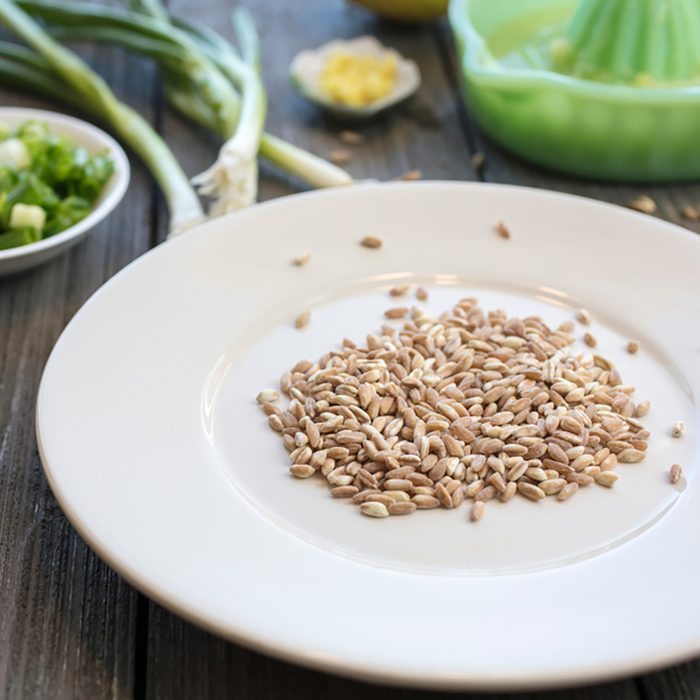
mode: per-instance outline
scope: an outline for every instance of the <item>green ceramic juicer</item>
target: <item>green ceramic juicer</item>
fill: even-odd
[[[460,57],[469,108],[483,129],[497,141],[523,157],[549,167],[592,178],[634,181],[663,181],[700,178],[700,0],[463,0],[451,0],[449,14]]]

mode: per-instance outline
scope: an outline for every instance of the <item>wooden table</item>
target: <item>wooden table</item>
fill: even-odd
[[[43,475],[35,443],[33,415],[36,392],[45,361],[61,330],[86,299],[113,274],[163,239],[167,221],[161,199],[144,169],[134,161],[132,182],[124,203],[100,228],[69,253],[38,270],[0,282],[0,696],[11,698],[181,698],[228,697],[246,700],[281,698],[374,698],[378,699],[437,698],[438,694],[375,687],[298,668],[230,644],[188,624],[134,590],[87,548],[60,510]],[[269,130],[323,155],[339,145],[339,128],[292,92],[285,72],[295,51],[338,37],[372,33],[418,62],[424,79],[420,94],[405,107],[363,129],[365,144],[354,147],[349,169],[357,178],[391,179],[418,167],[425,178],[515,183],[576,193],[622,204],[643,191],[657,200],[660,217],[682,224],[680,207],[700,203],[699,185],[635,188],[580,181],[540,170],[511,157],[483,137],[460,98],[454,51],[445,23],[408,29],[377,22],[369,13],[334,0],[275,1],[247,0],[262,33],[266,81],[270,97]],[[111,48],[84,47],[83,53],[122,97],[155,123],[191,175],[212,162],[219,145],[215,139],[172,115],[164,105],[153,65]],[[573,699],[674,700],[700,698],[700,663],[693,662],[661,672],[596,687],[527,696]],[[174,13],[192,16],[230,35],[227,18],[229,3],[218,0],[173,0],[170,5]],[[261,199],[291,194],[297,187],[266,166],[262,170]],[[53,107],[16,93],[0,92],[0,103]],[[477,151],[486,154],[486,166],[477,173],[469,161]]]

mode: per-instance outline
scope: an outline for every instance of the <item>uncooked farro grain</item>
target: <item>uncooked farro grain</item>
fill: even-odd
[[[352,158],[352,154],[349,150],[345,149],[334,149],[329,152],[328,157],[331,162],[337,165],[343,165],[349,163]]]
[[[309,324],[311,317],[310,311],[305,311],[295,318],[294,325],[296,329],[301,330],[305,328]]]
[[[681,208],[681,216],[685,219],[691,221],[696,221],[700,220],[700,207],[696,207],[687,205]]]
[[[477,173],[481,171],[484,167],[486,163],[486,159],[483,152],[477,151],[472,155],[470,159],[470,163],[472,167]]]
[[[255,400],[260,404],[264,404],[277,401],[281,397],[278,391],[271,389],[266,389],[259,392]]]
[[[673,464],[670,469],[669,474],[669,479],[671,484],[676,484],[680,479],[682,475],[682,467],[678,464]]]
[[[582,308],[577,312],[576,318],[581,324],[585,325],[589,325],[591,321],[591,317],[589,312],[586,309]]]
[[[567,483],[567,485],[562,488],[557,495],[557,499],[560,501],[564,501],[567,500],[578,490],[579,486],[577,483]]]
[[[376,518],[381,518],[389,516],[389,511],[386,505],[382,503],[374,501],[365,501],[360,506],[360,510],[363,515]]]
[[[385,317],[392,320],[405,318],[408,313],[409,309],[406,307],[395,307],[387,309],[384,313]]]
[[[360,133],[355,131],[349,130],[344,130],[339,133],[339,138],[342,143],[349,145],[358,145],[364,143],[364,136]]]
[[[643,213],[650,214],[654,213],[657,208],[656,202],[648,195],[639,195],[628,202],[627,207]]]
[[[499,221],[496,227],[497,232],[500,237],[506,239],[510,239],[511,235],[509,228],[501,221]]]
[[[602,471],[595,475],[594,478],[597,484],[610,488],[615,484],[618,479],[618,474],[612,471]]]
[[[280,379],[280,389],[289,402],[286,408],[274,404],[275,390],[263,390],[258,399],[272,429],[278,432],[290,456],[292,475],[306,479],[317,473],[329,482],[333,498],[346,498],[372,518],[442,507],[455,508],[468,499],[479,519],[485,501],[497,498],[507,503],[517,492],[533,501],[552,496],[565,501],[581,486],[597,483],[610,487],[618,477],[611,470],[620,462],[634,463],[643,460],[650,436],[639,420],[648,410],[648,403],[633,401],[634,388],[624,384],[614,364],[602,356],[572,352],[574,324],[568,321],[553,331],[540,317],[510,318],[503,311],[483,312],[470,297],[435,319],[415,310],[401,328],[386,326],[360,343],[344,340],[340,349],[330,351],[316,361],[302,360]],[[388,315],[407,316],[408,308],[402,307]]]
[[[307,464],[295,464],[288,469],[292,475],[298,478],[307,478],[311,476],[315,473],[315,469],[311,466]]]
[[[406,285],[397,285],[392,287],[389,292],[390,296],[395,297],[403,296],[407,293],[409,289],[409,285],[405,284]]]
[[[483,516],[484,511],[485,507],[483,501],[477,501],[473,503],[470,512],[470,521],[475,522],[480,521]]]
[[[360,244],[364,247],[372,249],[376,249],[381,248],[382,244],[382,240],[380,238],[373,236],[367,236],[360,240]]]
[[[392,503],[388,507],[388,511],[390,515],[406,515],[411,513],[415,511],[417,507],[416,503],[409,501],[401,501]]]

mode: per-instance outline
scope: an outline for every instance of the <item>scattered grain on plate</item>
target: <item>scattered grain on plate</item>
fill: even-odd
[[[631,354],[636,354],[638,351],[640,347],[639,342],[635,340],[629,340],[626,347],[628,353]]]
[[[676,484],[680,479],[682,475],[682,467],[678,464],[673,464],[670,469],[669,474],[669,479],[671,484]]]
[[[415,294],[416,298],[420,301],[424,302],[428,300],[428,293],[426,289],[422,287],[418,287]]]
[[[611,471],[601,471],[595,474],[593,478],[595,479],[596,483],[600,485],[608,488],[612,488],[617,481],[619,477],[615,472]]]
[[[519,481],[517,487],[520,494],[531,500],[537,501],[545,498],[546,494],[543,490],[534,484],[523,481]]]
[[[339,138],[341,142],[347,145],[361,145],[364,141],[364,136],[360,133],[355,131],[349,130],[344,130],[339,133]]]
[[[376,249],[380,248],[382,245],[382,241],[380,238],[372,236],[365,236],[360,242],[361,245],[367,248]]]
[[[583,338],[586,345],[592,348],[595,348],[597,344],[597,341],[595,337],[589,332],[588,332],[584,334]]]
[[[311,476],[315,473],[315,468],[308,464],[295,464],[288,469],[292,475],[298,478],[307,478]]]
[[[263,404],[279,400],[280,396],[279,392],[275,390],[271,389],[260,390],[255,400],[260,404]]]
[[[407,515],[417,510],[417,506],[415,502],[402,500],[392,503],[388,506],[388,511],[390,515]]]
[[[636,197],[627,203],[627,207],[646,214],[652,214],[657,210],[657,206],[654,200],[647,195],[641,195]]]
[[[370,517],[379,518],[387,517],[390,514],[387,506],[380,502],[374,501],[366,501],[360,505],[360,510],[362,514]]]
[[[685,219],[691,221],[696,221],[700,220],[700,207],[684,206],[681,210],[681,216]]]
[[[310,311],[305,311],[295,318],[294,325],[296,329],[300,330],[304,328],[309,324],[311,317]]]
[[[408,291],[410,287],[409,285],[398,285],[391,288],[389,292],[390,296],[397,297],[405,295]]]
[[[351,498],[356,495],[359,491],[358,487],[352,485],[336,486],[330,490],[330,494],[332,498],[338,498],[342,499],[347,498]]]
[[[405,172],[401,175],[400,175],[398,179],[404,181],[414,181],[421,180],[423,175],[421,169],[414,169]]]
[[[506,239],[510,239],[511,236],[509,228],[501,221],[499,221],[496,227],[496,230],[500,237]]]
[[[477,522],[482,518],[484,511],[485,506],[483,501],[475,501],[471,508],[469,517],[472,522]]]
[[[634,414],[634,418],[641,418],[647,415],[650,409],[650,401],[646,400],[641,402],[636,406]]]
[[[577,313],[576,318],[581,324],[585,325],[589,325],[591,321],[591,317],[589,312],[585,308],[581,308]]]
[[[475,172],[479,172],[485,167],[486,161],[485,155],[482,152],[478,151],[474,153],[470,160],[470,163]]]
[[[562,488],[557,495],[557,500],[562,501],[566,501],[578,490],[579,486],[576,482],[571,482]]]
[[[517,492],[517,482],[509,481],[506,485],[504,492],[501,494],[501,498],[502,502],[506,502],[510,501]]]
[[[672,430],[672,436],[675,438],[681,438],[685,431],[686,426],[683,420],[679,420],[673,425]]]
[[[306,265],[310,259],[311,255],[309,252],[306,252],[301,255],[297,257],[292,260],[292,264],[300,267]]]
[[[337,165],[343,165],[349,163],[352,157],[352,155],[350,151],[346,149],[334,149],[329,152],[328,157],[331,162]]]
[[[333,497],[348,499],[370,517],[385,517],[438,508],[459,508],[464,501],[472,501],[470,519],[481,518],[483,503],[496,498],[507,503],[517,493],[536,502],[554,497],[564,502],[578,489],[595,484],[610,487],[617,478],[612,471],[619,463],[636,463],[645,459],[649,435],[637,416],[649,409],[647,403],[633,400],[634,386],[626,385],[612,362],[600,355],[572,351],[574,328],[552,329],[539,316],[511,317],[502,310],[483,312],[475,298],[466,298],[435,318],[413,311],[400,328],[386,325],[360,342],[345,341],[315,361],[302,360],[281,377],[280,387],[288,402],[286,407],[265,401],[260,405],[272,430],[280,435],[292,465],[289,471],[298,478],[325,478]],[[261,399],[272,398],[261,391]]]
[[[384,314],[386,318],[393,319],[402,319],[407,315],[409,310],[408,307],[393,307],[385,310]]]
[[[558,326],[558,330],[565,333],[569,334],[573,333],[575,329],[575,325],[573,321],[569,320],[562,323]]]

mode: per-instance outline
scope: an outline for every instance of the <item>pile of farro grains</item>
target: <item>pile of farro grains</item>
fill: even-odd
[[[281,394],[269,389],[257,396],[272,429],[279,433],[292,461],[291,474],[302,479],[323,474],[334,498],[350,498],[366,516],[406,515],[418,509],[455,508],[470,500],[470,520],[479,521],[488,500],[508,501],[517,495],[536,502],[550,496],[565,502],[579,489],[591,485],[612,487],[619,477],[614,470],[618,463],[639,463],[645,456],[650,435],[639,420],[649,411],[649,402],[634,403],[634,386],[625,385],[616,367],[594,351],[596,340],[589,332],[584,338],[591,352],[573,351],[575,324],[571,320],[552,330],[540,317],[514,318],[499,310],[484,313],[475,298],[465,298],[435,320],[416,308],[399,307],[387,310],[386,317],[401,320],[403,327],[382,326],[381,333],[368,335],[363,346],[344,339],[341,349],[329,351],[315,362],[303,359],[281,378],[281,393],[289,400],[285,410],[275,405]],[[587,326],[591,318],[582,310],[577,320]],[[391,295],[404,295],[406,288],[395,288]],[[627,350],[634,354],[639,346],[631,341]],[[418,300],[425,300],[427,293],[419,289]]]

